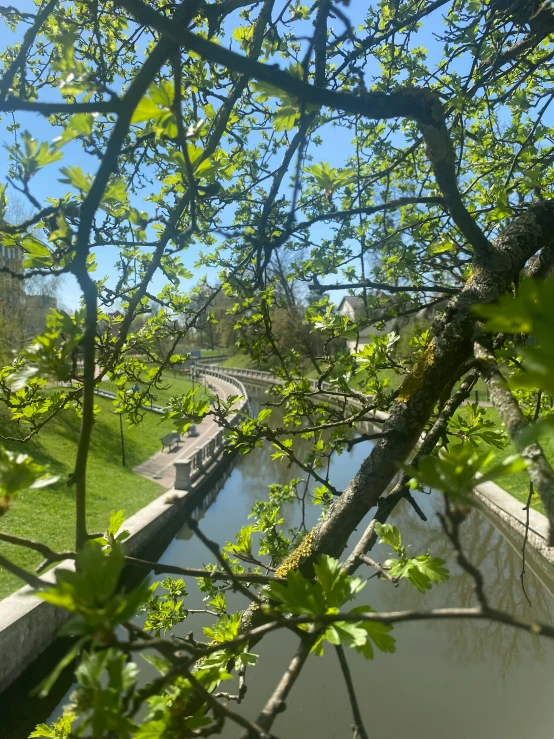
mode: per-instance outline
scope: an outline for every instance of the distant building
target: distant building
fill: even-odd
[[[17,304],[21,303],[24,297],[23,285],[23,281],[12,276],[6,272],[0,272],[0,311],[5,311]],[[15,247],[8,247],[0,244],[0,268],[5,267],[12,272],[20,274],[23,272],[23,260],[21,250]]]
[[[362,349],[364,345],[371,343],[371,335],[389,334],[394,331],[400,333],[402,329],[409,322],[407,317],[388,317],[390,312],[389,308],[368,308],[368,318],[372,323],[380,326],[372,325],[360,329],[358,342],[355,338],[347,338],[346,343],[349,351],[354,351]],[[353,321],[357,321],[364,317],[364,304],[361,298],[353,296],[346,296],[341,301],[338,307],[337,312]],[[430,324],[435,314],[435,309],[424,309],[410,316],[414,319]],[[383,293],[377,293],[378,297],[387,298],[390,304],[394,305],[394,298]]]

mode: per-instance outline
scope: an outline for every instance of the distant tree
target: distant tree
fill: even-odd
[[[0,268],[4,267],[13,272],[13,276],[5,272],[0,274],[0,349],[4,363],[14,358],[15,354],[30,343],[34,338],[46,329],[46,317],[51,308],[58,306],[64,276],[31,275],[26,279],[21,279],[24,273],[21,249],[10,245],[0,246]],[[16,226],[32,219],[33,208],[19,197],[10,200],[6,213],[6,223]]]

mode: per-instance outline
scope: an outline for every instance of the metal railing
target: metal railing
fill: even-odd
[[[254,380],[259,380],[266,383],[277,384],[283,384],[284,380],[276,377],[271,373],[266,371],[253,369],[243,368],[226,367],[224,370],[226,374],[230,374],[247,379]],[[312,390],[320,390],[324,391],[331,388],[331,384],[327,382],[322,382],[320,387],[317,380],[311,378],[307,378]],[[214,370],[217,368],[212,366],[211,369]]]
[[[113,400],[117,399],[117,393],[118,389],[116,385],[110,381],[105,381],[99,386],[95,386],[94,393],[98,396]],[[150,402],[141,404],[141,407],[152,412],[160,414],[164,414],[164,407],[156,404],[155,405],[151,399]],[[111,383],[114,387],[114,390],[104,388]]]
[[[197,367],[198,374],[208,377],[214,377],[230,384],[237,388],[244,399],[241,403],[241,411],[248,399],[247,392],[242,382],[230,374],[226,369],[210,366],[203,366],[201,367]],[[264,373],[270,376],[269,373]]]
[[[225,372],[245,379],[256,380],[272,384],[283,384],[283,380],[274,376],[272,373],[266,371],[246,368],[225,367]],[[486,402],[490,402],[490,395],[488,389],[482,390],[477,389],[473,391],[473,399],[479,403]],[[319,389],[325,391],[331,388],[331,384],[323,381],[320,389],[317,381],[313,379],[309,379],[310,386],[314,391]],[[349,402],[357,402],[354,398]]]

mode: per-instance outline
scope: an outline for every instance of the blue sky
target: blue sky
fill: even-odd
[[[342,166],[349,154],[352,132],[335,126],[327,126],[323,136],[323,145],[310,150],[315,162],[326,161],[333,166]],[[36,174],[31,181],[31,188],[34,196],[43,203],[49,197],[57,197],[66,193],[69,186],[59,182],[55,164]],[[17,113],[17,119],[23,130],[27,129],[37,138],[42,141],[51,141],[58,133],[45,119],[37,114],[27,113]],[[57,164],[60,168],[69,164],[79,166],[86,172],[95,173],[99,161],[88,155],[76,144],[71,144],[64,148],[65,158]],[[116,280],[115,262],[117,258],[117,249],[113,247],[102,247],[95,250],[98,265],[97,276],[109,275],[112,281]],[[69,275],[64,278],[62,297],[62,302],[68,309],[74,309],[79,305],[80,291],[75,279]],[[427,48],[441,53],[433,39],[432,32],[441,30],[440,16],[435,15],[434,23],[426,26],[419,36],[418,41]],[[368,4],[362,0],[354,0],[345,10],[354,26],[361,21]],[[193,271],[200,247],[193,247],[181,257],[187,267]],[[25,12],[35,12],[36,8],[33,0],[18,0],[17,8]],[[2,147],[0,151],[0,172],[6,172],[8,159],[6,150]],[[0,123],[0,135],[3,143],[9,144],[13,143],[13,134],[9,134]],[[2,32],[3,45],[20,39],[20,34],[11,36],[4,28]],[[158,291],[164,285],[164,278],[159,275],[153,280],[152,291]],[[183,290],[193,286],[201,274],[196,271],[194,280],[182,283]],[[228,20],[228,25],[232,26],[241,22],[235,12]],[[143,210],[147,209],[141,198],[131,204]],[[325,226],[322,225],[317,233],[314,229],[314,235],[325,236]],[[41,100],[54,99],[51,91],[42,95]],[[11,123],[11,116],[5,116],[4,123]],[[215,280],[215,273],[208,273],[209,280]],[[333,299],[341,298],[338,294],[334,294]],[[341,25],[337,24],[337,30],[342,30]]]

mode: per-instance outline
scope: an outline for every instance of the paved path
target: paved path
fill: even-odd
[[[211,438],[217,435],[220,429],[211,416],[195,426],[200,435],[193,437],[183,436],[179,446],[170,451],[166,450],[158,452],[144,462],[134,468],[135,472],[146,478],[154,480],[167,490],[173,488],[175,479],[174,463],[178,460],[184,460],[194,452],[196,448],[202,446]],[[225,398],[229,395],[237,395],[236,387],[217,378],[209,376],[208,381],[216,390],[220,397]]]

